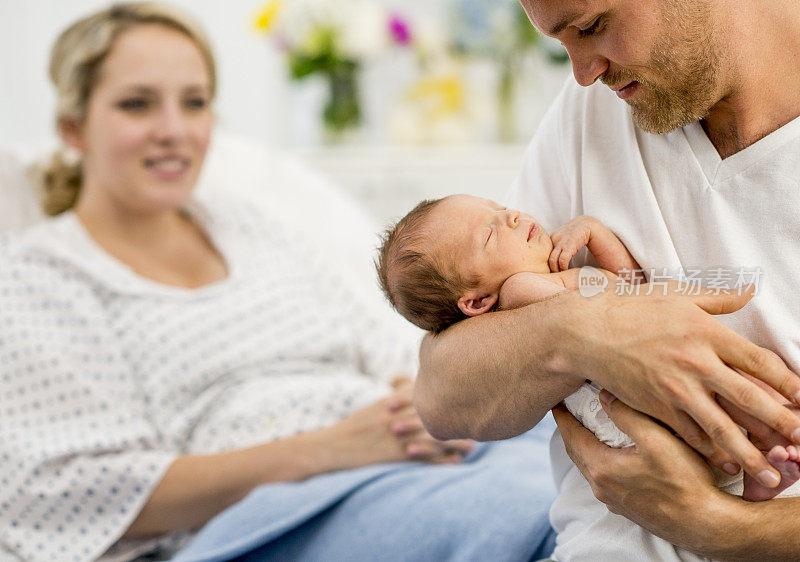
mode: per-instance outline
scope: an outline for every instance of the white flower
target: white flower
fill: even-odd
[[[376,0],[351,0],[341,2],[340,9],[340,21],[338,26],[341,52],[345,57],[357,60],[366,60],[375,57],[389,48],[388,13]]]
[[[342,57],[360,61],[374,57],[389,48],[388,12],[378,0],[286,0],[282,11],[274,26],[274,31],[282,43],[289,51],[313,54],[315,43],[321,32],[327,31],[333,34],[335,52]]]

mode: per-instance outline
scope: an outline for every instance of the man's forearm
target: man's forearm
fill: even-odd
[[[704,509],[708,514],[704,528],[701,533],[693,532],[694,536],[685,547],[701,555],[720,561],[743,561],[760,562],[767,560],[778,562],[783,561],[797,561],[800,557],[800,498],[780,498],[759,502],[748,502],[734,496],[727,496],[725,501],[710,509]]]
[[[428,335],[423,342],[420,355],[420,368],[415,391],[415,404],[430,433],[439,439],[468,437],[480,440],[492,440],[513,437],[533,427],[552,407],[574,391],[584,381],[582,377],[568,374],[561,364],[559,340],[564,308],[572,305],[574,297],[567,292],[523,308],[481,315],[458,323],[437,336]]]

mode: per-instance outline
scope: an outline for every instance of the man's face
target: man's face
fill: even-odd
[[[530,19],[538,29],[562,42],[570,55],[576,80],[585,87],[599,79],[630,105],[634,123],[645,131],[661,135],[704,117],[724,95],[719,72],[719,59],[714,49],[714,36],[708,0],[520,0]]]

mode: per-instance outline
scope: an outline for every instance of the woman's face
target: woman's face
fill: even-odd
[[[194,42],[181,32],[153,24],[136,27],[120,35],[100,67],[98,81],[90,95],[85,120],[75,126],[73,138],[66,138],[83,153],[84,181],[80,198],[92,198],[132,212],[145,213],[178,208],[188,199],[198,177],[209,141],[212,123],[210,77],[203,56]]]

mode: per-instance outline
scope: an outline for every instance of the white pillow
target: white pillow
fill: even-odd
[[[6,151],[0,151],[0,234],[9,230],[23,228],[39,220],[44,216],[39,203],[39,194],[28,176],[29,165],[25,164],[24,157],[18,152]]]
[[[356,200],[331,181],[288,152],[277,150],[256,142],[218,132],[213,139],[198,186],[199,190],[227,191],[260,202],[275,220],[282,220],[294,225],[301,221],[326,234],[320,241],[337,260],[342,262],[355,276],[375,289],[377,282],[372,259],[378,242],[377,225]]]

